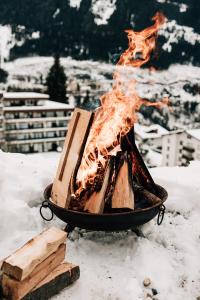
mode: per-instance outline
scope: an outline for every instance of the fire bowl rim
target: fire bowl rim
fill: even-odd
[[[166,201],[168,197],[168,193],[166,189],[160,185],[156,184],[156,185],[158,189],[162,195],[161,202],[149,207],[137,210],[135,210],[127,212],[121,212],[109,213],[105,213],[101,214],[84,212],[78,211],[73,210],[64,208],[60,206],[59,206],[49,199],[52,199],[49,197],[51,193],[53,183],[50,183],[45,189],[43,194],[44,198],[49,204],[52,208],[52,206],[57,208],[58,209],[66,212],[66,211],[70,213],[79,216],[77,215],[84,216],[82,215],[89,216],[99,216],[97,217],[104,216],[111,216],[116,215],[114,216],[130,215],[142,213],[147,212],[152,209],[160,207]]]

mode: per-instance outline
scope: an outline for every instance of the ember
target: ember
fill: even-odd
[[[158,195],[157,188],[140,155],[135,143],[134,134],[134,124],[137,119],[136,113],[140,109],[141,105],[150,105],[159,107],[167,103],[167,98],[159,102],[153,102],[140,98],[136,91],[136,81],[128,78],[129,72],[135,72],[138,68],[147,63],[154,48],[158,30],[165,20],[165,18],[162,14],[158,13],[153,18],[154,24],[140,32],[136,32],[132,30],[125,30],[128,34],[129,46],[127,50],[122,54],[117,64],[116,70],[113,76],[114,82],[112,90],[105,94],[101,98],[101,105],[93,114],[79,109],[75,110],[68,132],[58,170],[57,175],[52,188],[52,200],[61,207],[69,208],[75,210],[101,214],[105,212],[116,212],[136,210],[152,206],[162,202]]]

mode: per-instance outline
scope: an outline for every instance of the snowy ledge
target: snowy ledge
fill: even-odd
[[[154,299],[185,300],[195,300],[200,294],[200,261],[199,257],[200,247],[200,162],[193,162],[189,167],[159,168],[152,169],[151,172],[156,182],[164,186],[168,191],[169,197],[166,203],[167,211],[163,224],[159,227],[154,220],[142,227],[146,238],[138,238],[133,232],[113,233],[90,233],[75,231],[72,236],[74,241],[68,240],[67,260],[80,265],[81,277],[79,281],[69,289],[65,290],[59,295],[52,299],[123,300],[135,300],[144,299],[147,292],[151,293],[151,287],[155,288],[158,292]],[[41,220],[39,213],[38,206],[42,199],[44,187],[51,182],[55,173],[60,154],[53,153],[30,155],[4,153],[0,151],[0,208],[1,215],[0,230],[0,260],[21,245],[44,228],[50,225]],[[150,288],[145,288],[142,283],[145,277],[151,277],[152,284]],[[64,226],[56,218],[51,225]]]

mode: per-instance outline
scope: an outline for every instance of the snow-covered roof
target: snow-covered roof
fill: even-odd
[[[180,134],[186,131],[183,129],[178,129],[176,130],[169,131],[163,135],[166,135],[164,136],[176,134]]]
[[[4,94],[4,99],[49,99],[49,95],[43,93],[29,92],[7,92],[5,93]]]
[[[11,111],[33,111],[56,110],[73,110],[74,108],[75,107],[69,104],[66,104],[49,100],[45,100],[40,102],[41,105],[23,106],[16,106],[4,107],[4,109],[2,109],[6,112]]]
[[[193,129],[185,131],[190,135],[196,139],[200,140],[200,129]]]
[[[138,124],[135,124],[134,129],[135,129],[135,133],[141,137],[143,139],[158,138],[168,133],[168,130],[167,130],[161,126],[157,124],[149,125],[151,126],[146,126]]]

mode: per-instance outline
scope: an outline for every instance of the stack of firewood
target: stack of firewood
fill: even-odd
[[[66,249],[66,241],[67,233],[54,227],[52,227],[29,241],[21,248],[4,260],[2,264],[1,285],[2,295],[5,299],[18,300],[22,299],[25,300],[34,300],[32,299],[43,300],[48,299],[59,292],[79,278],[80,274],[79,267],[70,263],[64,262]]]

